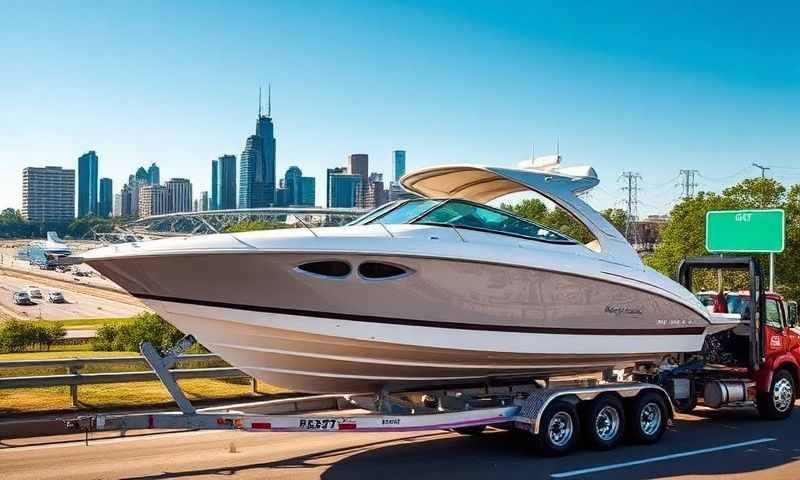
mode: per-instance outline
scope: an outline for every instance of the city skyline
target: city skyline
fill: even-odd
[[[21,208],[21,172],[26,166],[76,168],[74,158],[92,149],[102,158],[99,174],[119,186],[125,184],[132,165],[159,163],[166,177],[189,177],[197,192],[211,190],[208,160],[243,151],[243,132],[251,131],[258,85],[270,81],[277,94],[271,103],[279,141],[277,173],[295,164],[316,181],[316,204],[325,205],[326,171],[352,152],[368,152],[375,169],[391,179],[393,149],[409,151],[407,170],[443,163],[489,163],[510,166],[529,157],[532,143],[537,154],[553,153],[558,141],[566,162],[594,165],[602,180],[589,201],[597,208],[613,207],[621,197],[616,181],[622,171],[637,169],[643,174],[641,213],[666,213],[681,189],[675,180],[679,170],[701,165],[698,190],[712,190],[759,173],[751,165],[754,161],[774,168],[767,173],[788,184],[800,180],[796,157],[800,144],[796,130],[800,93],[795,57],[800,43],[793,30],[799,7],[787,3],[760,10],[737,5],[727,9],[662,4],[583,6],[579,8],[535,2],[503,5],[466,2],[424,6],[321,3],[314,16],[292,5],[196,5],[191,23],[184,22],[185,6],[150,4],[52,6],[44,11],[35,5],[5,3],[0,58],[5,58],[2,107],[0,161],[14,173],[0,178],[0,207]],[[258,32],[255,16],[271,23],[270,55],[259,55]],[[202,34],[219,23],[242,26],[213,39]],[[46,39],[25,27],[46,22],[50,27]],[[174,47],[157,55],[143,54],[164,43]],[[38,141],[41,131],[48,131],[48,142]],[[78,24],[87,35],[71,35]],[[615,21],[597,23],[598,14]]]

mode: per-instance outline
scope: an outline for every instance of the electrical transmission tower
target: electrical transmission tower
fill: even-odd
[[[638,206],[639,202],[638,198],[639,186],[639,182],[642,178],[640,174],[630,171],[622,172],[620,179],[625,179],[626,185],[621,188],[623,192],[627,192],[627,200],[624,201],[626,206],[626,213],[625,238],[635,247],[641,243],[636,223],[638,219]]]
[[[679,176],[683,177],[681,184],[683,191],[682,197],[685,199],[690,197],[694,195],[695,189],[698,185],[695,181],[695,176],[700,172],[695,169],[690,169],[688,170],[680,170]]]

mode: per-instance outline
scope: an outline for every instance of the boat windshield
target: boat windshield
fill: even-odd
[[[411,221],[445,201],[441,200],[417,199],[406,201],[385,212],[381,211],[382,215],[368,219],[365,223],[400,224],[412,223]]]
[[[494,208],[461,200],[449,200],[416,219],[413,223],[432,225],[451,226],[503,234],[550,242],[573,244],[577,242],[570,238],[545,228],[537,224]]]
[[[374,209],[350,222],[347,226],[359,225],[363,225],[368,223],[375,218],[398,206],[402,201],[394,201],[396,202],[391,202]]]
[[[527,220],[515,216],[501,210],[463,200],[447,200],[418,199],[401,202],[388,208],[380,208],[355,221],[351,224],[381,223],[386,225],[408,223],[456,227],[509,235],[530,239],[552,242],[573,244],[577,242],[572,239]]]

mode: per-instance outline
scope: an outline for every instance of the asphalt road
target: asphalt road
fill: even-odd
[[[650,446],[625,445],[608,452],[578,451],[567,457],[554,459],[538,456],[519,433],[491,431],[478,437],[469,437],[447,432],[419,432],[400,434],[356,433],[290,433],[198,432],[163,433],[121,438],[94,439],[85,447],[81,436],[5,441],[0,447],[0,479],[126,478],[131,479],[201,478],[309,478],[344,479],[361,478],[418,480],[428,478],[485,479],[633,479],[698,478],[797,479],[800,473],[800,410],[788,420],[780,422],[763,422],[751,411],[730,411],[691,416],[681,415],[659,444]],[[583,469],[596,469],[582,474]]]
[[[96,318],[127,317],[135,315],[142,311],[144,307],[138,306],[67,289],[58,284],[51,284],[44,278],[35,280],[18,278],[8,273],[0,273],[0,309],[18,318],[39,318],[51,320],[86,318]],[[28,285],[35,285],[41,289],[44,299],[34,299],[37,305],[21,306],[13,304],[13,292],[20,291],[26,291]],[[63,304],[53,304],[46,301],[47,293],[52,290],[62,291],[67,303]]]

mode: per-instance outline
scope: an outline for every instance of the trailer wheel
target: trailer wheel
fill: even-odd
[[[614,395],[602,395],[589,403],[583,418],[584,431],[585,437],[591,447],[600,450],[608,450],[617,445],[623,437],[625,421],[623,403]]]
[[[790,372],[784,369],[779,369],[773,376],[769,392],[759,392],[757,396],[757,407],[762,418],[772,420],[784,419],[790,416],[792,413],[796,396],[796,392],[793,378]]]
[[[629,406],[628,417],[628,431],[629,437],[633,442],[643,444],[652,444],[658,442],[666,429],[667,417],[667,407],[661,395],[653,392],[645,392],[634,399]]]
[[[486,427],[485,425],[476,425],[472,426],[453,428],[452,430],[457,433],[464,435],[471,435],[469,436],[479,435],[483,433]]]
[[[572,404],[562,400],[555,400],[546,408],[541,417],[537,442],[541,453],[547,456],[560,456],[568,453],[576,447],[579,431],[579,418],[576,409]]]

